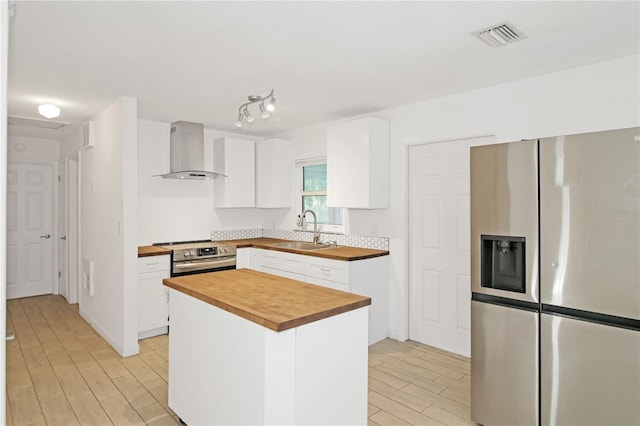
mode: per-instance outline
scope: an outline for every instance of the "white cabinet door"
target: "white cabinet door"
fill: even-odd
[[[232,208],[255,207],[255,141],[229,138],[214,139],[214,170],[228,176],[214,179],[214,208]]]
[[[236,251],[236,269],[251,268],[252,248],[238,248]]]
[[[161,334],[165,334],[168,330],[169,303],[168,288],[163,285],[162,281],[170,276],[170,258],[168,255],[139,258],[138,263],[138,338],[144,338]]]
[[[331,126],[327,129],[327,201],[328,207],[363,208],[389,208],[389,123],[384,120],[368,117]]]
[[[293,189],[292,180],[293,170],[292,147],[290,141],[279,139],[269,139],[256,143],[256,207],[263,208],[282,208],[291,207],[292,203],[292,193]]]
[[[139,332],[145,331],[160,327],[167,326],[168,322],[168,288],[162,285],[162,280],[168,277],[166,273],[161,272],[140,274],[138,281],[138,296],[139,300],[138,327]]]

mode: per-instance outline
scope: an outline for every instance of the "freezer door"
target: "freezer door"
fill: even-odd
[[[618,130],[544,139],[540,141],[540,226],[541,248],[541,299],[543,303],[640,320],[640,128]]]
[[[541,417],[543,425],[640,425],[640,332],[632,330],[607,326],[564,317],[542,314],[541,321]]]
[[[539,313],[480,302],[471,301],[472,334],[471,339],[471,419],[483,425],[538,425],[538,321]]]
[[[471,218],[471,288],[473,292],[538,303],[538,185],[537,140],[511,143],[473,147],[470,151],[470,169],[471,173],[470,188]],[[488,236],[524,237],[524,293],[519,290],[511,291],[481,286],[482,258],[483,235]]]

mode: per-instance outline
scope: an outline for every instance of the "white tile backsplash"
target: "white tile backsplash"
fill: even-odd
[[[294,231],[258,228],[240,229],[211,231],[211,240],[228,240],[257,238],[261,237],[313,242],[313,232],[296,230]],[[320,232],[320,241],[325,242],[329,242],[336,241],[337,245],[381,250],[389,250],[389,238],[383,237],[378,237],[324,233]]]

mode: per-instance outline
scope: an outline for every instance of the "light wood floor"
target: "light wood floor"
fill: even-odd
[[[78,315],[78,305],[70,305],[60,296],[49,295],[7,301],[7,328],[16,331],[16,341],[7,343],[7,425],[128,425],[133,424],[178,425],[177,416],[167,406],[168,350],[168,335],[140,340],[140,354],[123,359]],[[388,339],[369,347],[369,425],[475,425],[470,420],[470,364],[468,359],[454,355],[412,341],[400,342]]]

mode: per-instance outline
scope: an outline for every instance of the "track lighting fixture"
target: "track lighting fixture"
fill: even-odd
[[[270,112],[275,111],[275,98],[273,94],[273,88],[270,93],[264,97],[256,95],[252,95],[248,96],[248,102],[241,105],[239,109],[238,119],[235,125],[239,129],[243,127],[243,122],[252,123],[254,118],[249,111],[248,106],[258,103],[261,118],[266,119],[270,116]]]

